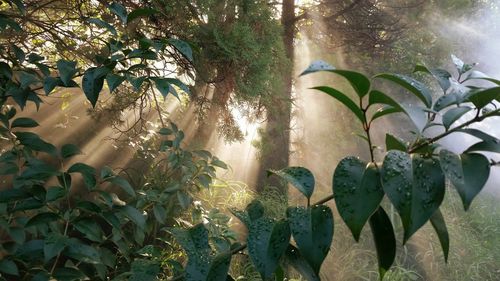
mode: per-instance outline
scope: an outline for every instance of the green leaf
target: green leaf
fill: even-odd
[[[492,141],[484,141],[476,143],[468,148],[467,147],[466,153],[478,151],[483,151],[500,153],[500,141],[498,140],[494,140]]]
[[[453,54],[449,55],[451,56],[452,61],[456,67],[457,70],[459,74],[460,74],[464,73],[462,71],[465,64],[464,63],[464,62]]]
[[[443,91],[445,92],[450,88],[451,84],[449,80],[452,76],[449,72],[443,69],[436,68],[432,68],[430,69],[423,65],[416,65],[414,72],[424,72],[430,74],[436,79],[440,86]]]
[[[400,109],[398,110],[403,111],[399,103],[384,93],[380,91],[376,90],[372,90],[369,94],[369,104],[370,106],[376,104],[382,104],[387,105],[395,109]]]
[[[373,121],[386,115],[392,114],[401,112],[401,109],[388,106],[386,106],[377,110],[373,115],[371,120]]]
[[[11,189],[7,189],[0,191],[0,203],[5,203],[19,200],[26,199],[32,197],[30,196],[32,195],[25,191],[20,189],[10,188]]]
[[[101,226],[94,220],[89,218],[86,218],[82,219],[77,220],[79,221],[73,222],[73,227],[79,231],[81,233],[88,239],[92,241],[98,242],[102,242],[103,240],[103,231],[102,233]]]
[[[448,259],[449,247],[449,237],[445,221],[443,216],[440,210],[439,209],[431,216],[430,220],[433,227],[437,234],[442,248],[445,261],[446,263]]]
[[[160,224],[164,224],[166,219],[167,219],[167,213],[164,207],[158,204],[155,204],[153,208],[153,213],[156,219]]]
[[[385,141],[386,145],[386,151],[394,150],[407,151],[408,148],[406,144],[400,139],[388,133],[387,132]]]
[[[485,74],[479,71],[471,71],[466,80],[478,79],[487,81],[491,82],[500,86],[500,80],[499,80],[492,78]]]
[[[172,38],[168,40],[169,44],[170,44],[174,47],[186,58],[191,62],[193,62],[193,57],[192,50],[189,44],[184,41],[177,39]]]
[[[106,22],[100,19],[96,18],[90,18],[86,20],[90,23],[91,23],[95,24],[100,27],[106,29],[114,35],[117,36],[117,32],[115,28],[113,26]]]
[[[351,112],[355,114],[358,119],[363,123],[364,123],[365,118],[363,113],[356,103],[355,103],[347,96],[341,92],[333,88],[326,86],[320,86],[318,87],[314,87],[311,89],[315,89],[323,92],[327,94],[336,99],[347,107]]]
[[[176,192],[176,195],[181,208],[185,209],[189,207],[191,205],[192,201],[192,200],[191,196],[184,191],[182,190],[180,190]]]
[[[293,267],[296,271],[300,273],[302,277],[309,281],[320,281],[320,279],[306,260],[301,255],[298,249],[291,245],[289,245],[285,253],[284,257],[286,263]]]
[[[475,153],[466,153],[459,155],[457,155],[447,150],[441,150],[439,155],[442,169],[446,176],[457,190],[462,200],[465,210],[467,210],[475,196],[479,193],[486,183],[490,173],[490,167],[488,159],[483,155]]]
[[[421,226],[425,224],[434,213],[440,205],[444,197],[445,187],[445,179],[438,160],[432,159],[427,159],[417,155],[410,155],[402,151],[391,150],[387,154],[384,160],[381,172],[383,188],[388,197],[400,215],[404,229],[404,242],[406,242]]]
[[[274,220],[263,217],[251,222],[249,226],[249,233],[247,239],[248,251],[251,259],[255,267],[259,272],[262,278],[265,280],[269,279],[273,274],[279,264],[279,261],[285,252],[288,246],[290,238],[290,227],[287,221],[283,220],[276,222]]]
[[[75,163],[69,168],[67,172],[70,173],[80,173],[82,176],[84,180],[85,185],[90,189],[93,189],[97,183],[96,178],[96,172],[95,168],[92,167],[83,163]]]
[[[379,270],[379,279],[382,280],[385,274],[390,268],[394,262],[396,254],[396,239],[394,234],[394,230],[390,220],[387,214],[382,207],[379,207],[375,213],[371,216],[369,221],[371,230],[373,235],[374,241],[376,248]]]
[[[441,97],[437,99],[433,107],[434,111],[439,111],[451,105],[457,105],[463,102],[463,98],[460,94],[456,93],[449,93],[449,94],[441,96]]]
[[[29,227],[36,226],[43,224],[47,224],[57,220],[61,218],[58,214],[51,212],[44,212],[36,215],[29,219],[30,220],[26,223],[25,227]]]
[[[0,261],[0,272],[2,272],[5,274],[10,275],[19,276],[19,273],[17,265],[11,260],[4,258],[1,260]]]
[[[359,241],[360,234],[366,222],[369,218],[377,209],[384,195],[380,181],[380,174],[376,166],[372,163],[368,164],[355,157],[346,157],[340,161],[335,170],[333,178],[333,194],[335,194],[335,202],[340,215],[351,231],[355,240]]]
[[[55,280],[62,281],[66,281],[81,280],[86,278],[85,274],[78,269],[70,267],[56,267],[55,272],[54,270],[53,277],[57,279]]]
[[[22,64],[24,61],[26,56],[24,51],[20,48],[14,45],[11,45],[12,48],[16,57],[18,60],[18,62]]]
[[[139,91],[143,83],[146,79],[147,77],[144,76],[140,77],[136,77],[131,76],[127,77],[127,79],[137,92],[138,91]]]
[[[127,17],[127,23],[129,23],[133,21],[138,18],[143,17],[147,17],[156,13],[158,13],[158,10],[149,8],[140,8],[133,10]]]
[[[307,169],[303,167],[288,167],[277,171],[275,170],[268,170],[268,176],[272,174],[279,176],[282,179],[291,184],[301,192],[305,196],[309,199],[312,195],[314,190],[315,182],[314,175]]]
[[[125,178],[119,176],[115,176],[107,180],[113,184],[120,186],[121,188],[131,196],[135,198],[136,194],[133,187],[130,184]]]
[[[157,261],[142,259],[137,259],[132,262],[131,267],[131,276],[127,279],[130,281],[154,281],[158,280],[157,276],[160,272],[160,267]]]
[[[152,79],[154,80],[156,87],[163,97],[164,97],[165,99],[169,92],[171,92],[178,100],[179,98],[179,97],[173,89],[166,79],[160,78],[156,78]]]
[[[374,77],[379,78],[386,79],[393,82],[398,84],[406,89],[412,93],[424,103],[426,107],[430,108],[432,104],[432,95],[430,90],[423,83],[412,78],[404,75],[399,74],[383,73],[384,74],[379,74]]]
[[[79,148],[75,145],[71,144],[66,144],[62,146],[61,151],[61,156],[65,159],[69,158],[73,156],[78,155],[82,153]]]
[[[122,5],[116,2],[111,3],[108,7],[110,10],[112,12],[119,17],[119,18],[123,23],[127,23],[127,13],[126,8]]]
[[[495,100],[500,100],[500,87],[492,87],[494,88],[490,88],[483,90],[477,91],[471,94],[468,98],[468,100],[474,104],[477,108],[482,108]]]
[[[299,75],[301,76],[320,71],[324,71],[335,70],[335,67],[321,60],[318,60],[311,63],[306,70],[305,70]]]
[[[6,27],[9,27],[15,31],[20,32],[22,32],[22,29],[20,25],[16,22],[6,16],[5,16],[2,14],[0,14],[0,30],[4,30],[8,28]]]
[[[30,132],[14,132],[14,133],[21,144],[33,150],[38,151],[45,152],[52,155],[56,155],[57,151],[55,147],[51,144],[41,139],[37,134]]]
[[[64,85],[65,86],[70,86],[73,76],[77,73],[76,66],[77,65],[76,61],[60,60],[58,61],[57,62],[57,66],[60,78]],[[48,94],[47,92],[46,90],[46,94]]]
[[[183,248],[185,250],[188,257],[188,261],[186,267],[186,280],[205,280],[208,273],[211,261],[210,256],[212,251],[208,242],[208,231],[202,224],[198,224],[188,229],[182,229],[178,228],[172,229],[172,233],[177,241]]]
[[[462,107],[453,108],[447,111],[443,116],[442,120],[444,127],[445,127],[447,131],[455,121],[456,122],[461,117],[472,109],[472,108],[466,106]]]
[[[287,217],[289,221],[292,234],[302,257],[307,261],[317,275],[319,275],[321,265],[329,252],[332,241],[334,229],[334,224],[332,211],[328,206],[322,205],[318,205],[310,208],[298,207],[289,207],[287,210]]]
[[[46,76],[44,79],[43,85],[45,94],[48,95],[58,86],[63,86],[63,83],[61,79],[57,77]]]
[[[65,196],[67,193],[67,192],[64,188],[56,186],[57,187],[51,187],[47,189],[46,198],[44,199],[48,202],[51,202],[61,198]]]
[[[26,89],[30,89],[30,87],[34,85],[39,83],[40,81],[36,76],[30,73],[27,73],[23,71],[23,72],[20,73],[20,82],[21,88]]]
[[[255,199],[252,202],[247,205],[246,210],[248,217],[251,221],[256,220],[260,218],[264,215],[264,207],[262,203],[259,200]]]
[[[142,213],[137,209],[129,205],[127,205],[120,208],[123,214],[136,224],[140,229],[145,229],[146,224],[146,220]]]
[[[100,69],[95,67],[91,67],[85,71],[83,76],[82,83],[82,87],[85,94],[87,98],[91,103],[94,108],[96,104],[100,93],[102,89],[104,81],[104,77],[100,73]]]
[[[10,2],[14,3],[22,15],[25,15],[26,13],[26,9],[22,1],[20,0],[11,0],[8,2]]]
[[[63,251],[66,246],[66,245],[68,238],[58,233],[49,233],[45,239],[43,247],[44,259],[46,263]]]
[[[106,76],[106,80],[110,93],[112,93],[122,82],[126,80],[126,77],[118,75],[112,73],[108,73]]]
[[[467,128],[463,129],[459,129],[454,132],[459,132],[468,134],[473,136],[484,141],[491,142],[500,142],[500,140],[499,139],[484,132],[480,130],[471,128]]]
[[[82,243],[76,238],[71,238],[68,242],[66,248],[64,252],[67,256],[82,262],[93,264],[97,264],[101,263],[100,255],[96,248]]]
[[[22,117],[21,117],[14,120],[11,125],[11,128],[19,127],[30,128],[39,126],[39,124],[34,120],[30,118]]]

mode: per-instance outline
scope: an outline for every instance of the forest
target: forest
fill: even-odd
[[[500,280],[500,0],[263,0],[0,0],[0,280],[65,281],[77,280],[250,281],[384,280],[389,281]]]

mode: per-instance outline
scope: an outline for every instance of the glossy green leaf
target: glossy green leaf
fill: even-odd
[[[25,53],[22,49],[15,45],[11,45],[12,48],[16,57],[21,65],[25,60],[26,55]]]
[[[284,257],[286,263],[292,267],[298,272],[300,273],[302,277],[309,281],[320,281],[320,279],[308,262],[303,258],[298,249],[291,245],[289,245],[285,253]]]
[[[144,76],[140,77],[136,77],[131,76],[127,77],[127,79],[137,92],[138,91],[139,91],[143,83],[146,79],[147,77]]]
[[[89,100],[93,107],[96,105],[98,98],[103,86],[104,81],[104,77],[101,76],[99,68],[91,67],[85,71],[82,80],[82,88],[88,100]]]
[[[424,103],[426,107],[430,108],[432,104],[432,95],[430,90],[423,83],[412,78],[404,75],[398,74],[385,73],[374,76],[378,78],[386,79],[398,84],[406,89],[412,93]]]
[[[315,180],[313,174],[307,169],[303,167],[289,167],[279,170],[268,170],[268,175],[273,174],[278,176],[282,179],[289,183],[296,188],[305,196],[309,199],[313,193],[315,184]]]
[[[101,263],[100,255],[96,248],[86,244],[84,244],[77,239],[73,238],[68,240],[66,249],[64,250],[64,254],[72,258],[82,262],[93,264],[97,264]]]
[[[449,237],[445,221],[443,216],[440,210],[439,209],[431,216],[430,220],[433,227],[437,234],[442,248],[445,261],[446,263],[448,259],[449,247]]]
[[[305,70],[299,75],[301,76],[316,72],[321,71],[335,70],[335,67],[321,60],[318,60],[311,63],[306,70]]]
[[[11,125],[11,128],[20,127],[26,128],[30,128],[39,126],[39,124],[34,120],[30,118],[22,117],[21,117],[14,120]]]
[[[92,167],[83,163],[75,163],[69,168],[67,172],[70,173],[80,173],[83,177],[85,185],[90,189],[94,188],[97,182],[95,176],[96,178],[96,172],[95,168]]]
[[[459,107],[453,108],[447,111],[443,116],[442,121],[445,128],[447,131],[451,126],[451,125],[459,119],[465,114],[471,110],[473,109],[464,105],[463,107]]]
[[[491,82],[500,86],[500,80],[495,79],[479,71],[471,71],[468,76],[466,80],[471,80],[476,79],[483,80]]]
[[[369,96],[369,104],[370,106],[376,104],[382,104],[391,106],[393,108],[398,109],[402,111],[401,105],[389,96],[382,92],[377,90],[371,90]]]
[[[14,133],[21,144],[33,150],[38,151],[45,152],[49,154],[55,155],[57,151],[54,145],[51,144],[41,139],[37,134],[30,132],[14,132]]]
[[[307,261],[317,275],[319,274],[320,268],[330,249],[332,241],[334,229],[334,224],[332,211],[328,206],[322,205],[318,205],[309,208],[299,207],[289,207],[287,210],[287,217],[289,221],[292,234],[302,257]]]
[[[401,109],[388,106],[386,106],[377,110],[372,116],[372,117],[371,121],[375,120],[389,114],[397,113],[401,112]]]
[[[418,155],[410,155],[402,151],[391,150],[387,154],[384,160],[381,172],[383,188],[388,197],[398,212],[401,218],[405,232],[404,237],[404,243],[423,225],[428,221],[440,205],[444,197],[445,187],[445,179],[438,160],[422,158]]]
[[[143,214],[137,209],[129,205],[126,205],[120,208],[120,209],[124,215],[130,219],[135,224],[141,229],[145,229],[146,224],[146,220]]]
[[[453,153],[447,150],[441,150],[439,155],[442,169],[446,176],[457,190],[462,200],[465,210],[467,210],[475,196],[479,193],[486,183],[490,173],[490,167],[488,159],[483,155],[475,153],[466,153],[459,155]]]
[[[251,221],[256,220],[260,218],[264,215],[264,207],[262,203],[258,200],[254,199],[251,203],[247,205],[246,210],[248,217]]]
[[[449,93],[449,94],[441,96],[441,97],[437,99],[433,107],[434,111],[439,111],[451,105],[457,105],[463,102],[463,98],[460,94],[456,93]]]
[[[67,192],[64,188],[56,186],[57,187],[51,187],[47,189],[46,198],[44,199],[48,202],[51,202],[61,198],[65,196],[67,193]]]
[[[160,272],[160,266],[158,261],[142,259],[135,259],[131,264],[131,276],[127,279],[130,281],[154,281],[158,280],[157,276]]]
[[[499,139],[480,130],[471,128],[467,128],[463,129],[459,129],[454,132],[459,132],[468,134],[484,141],[491,142],[500,142],[500,140]]]
[[[63,83],[64,86],[70,86],[73,76],[77,73],[76,66],[77,65],[76,61],[60,60],[58,61],[57,62],[57,66],[60,78]]]
[[[333,194],[335,194],[335,202],[340,215],[351,231],[355,240],[358,241],[361,231],[369,217],[376,211],[384,195],[380,181],[380,175],[377,168],[372,164],[368,164],[355,157],[346,157],[340,161],[335,170],[333,177]]]
[[[320,86],[318,87],[313,87],[312,89],[318,90],[323,92],[329,95],[337,100],[347,107],[351,112],[355,114],[358,119],[363,123],[365,119],[364,115],[362,111],[355,102],[354,102],[347,96],[341,92],[333,88],[326,86]]]
[[[107,30],[112,33],[112,34],[116,36],[117,34],[117,32],[115,28],[110,24],[100,19],[96,18],[88,18],[87,21]]]
[[[155,78],[154,80],[156,87],[163,97],[166,98],[168,94],[168,93],[172,93],[178,100],[179,98],[178,96],[175,92],[170,84],[166,79],[160,78]]]
[[[472,102],[477,108],[482,108],[495,100],[500,100],[500,87],[492,87],[494,88],[490,88],[483,90],[477,91],[471,94],[468,98],[468,100]]]
[[[0,260],[0,272],[9,275],[19,276],[19,271],[17,265],[11,260],[6,258],[2,258],[4,259]]]
[[[390,268],[394,262],[396,254],[396,239],[394,234],[394,230],[390,220],[387,214],[383,208],[379,207],[375,213],[371,216],[369,221],[375,244],[377,255],[379,270],[379,279],[382,280],[385,274]]]
[[[468,148],[467,148],[465,152],[469,153],[470,152],[475,152],[479,151],[492,152],[500,153],[500,141],[496,140],[492,140],[494,141],[483,141],[476,143]]]
[[[430,74],[436,79],[440,86],[443,91],[445,92],[450,88],[451,84],[449,79],[453,76],[447,71],[443,69],[437,68],[430,68],[430,69],[423,65],[416,65],[414,72],[424,72]]]
[[[407,151],[408,148],[404,141],[388,133],[387,132],[385,141],[386,145],[386,151],[395,150],[403,151]]]
[[[269,279],[275,271],[281,258],[285,252],[288,246],[290,238],[290,227],[287,221],[283,220],[275,222],[274,220],[263,217],[251,222],[248,229],[249,233],[247,239],[248,251],[251,259],[255,267],[260,274],[264,281],[265,280]]]
[[[101,226],[94,220],[90,218],[84,218],[76,221],[72,224],[74,228],[84,235],[86,238],[92,241],[98,242],[102,242],[103,240],[103,233],[101,229]]]
[[[82,280],[86,278],[86,275],[78,269],[77,268],[69,267],[57,267],[53,273],[53,277],[57,280],[63,281],[67,281]]]
[[[126,80],[126,77],[111,73],[108,73],[106,76],[106,80],[110,93],[112,93],[122,82]]]

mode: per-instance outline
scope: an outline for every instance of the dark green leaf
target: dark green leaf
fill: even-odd
[[[432,104],[432,96],[431,92],[423,83],[405,75],[397,74],[383,73],[385,74],[381,74],[374,76],[377,78],[381,78],[386,79],[398,84],[406,89],[412,93],[424,103],[426,107],[430,108]]]
[[[67,192],[64,188],[56,186],[57,187],[52,187],[48,188],[46,195],[46,199],[44,199],[48,202],[51,202],[56,200],[65,196]]]
[[[112,12],[119,17],[119,18],[123,23],[127,23],[127,13],[126,8],[122,5],[116,2],[112,2],[114,3],[110,4],[108,8],[109,8],[111,12]]]
[[[9,188],[11,189],[7,189],[0,191],[0,203],[12,202],[15,201],[28,198],[32,196],[27,192],[23,190],[19,189]]]
[[[385,141],[386,145],[386,151],[393,150],[407,151],[408,148],[406,144],[400,139],[388,133],[387,132]]]
[[[43,248],[44,258],[45,262],[47,262],[58,255],[59,253],[63,251],[66,246],[66,245],[68,238],[58,233],[49,233],[45,239]]]
[[[333,194],[335,194],[335,202],[340,215],[351,231],[355,240],[358,241],[361,231],[369,217],[376,211],[384,195],[380,181],[380,174],[376,166],[372,163],[368,164],[354,157],[346,157],[340,161],[335,170],[333,178]]]
[[[156,219],[160,224],[164,224],[166,219],[167,219],[167,213],[164,207],[158,204],[155,204],[153,208],[153,212]]]
[[[106,77],[106,81],[110,92],[111,93],[124,81],[126,80],[126,77],[118,75],[112,73],[108,73]]]
[[[383,188],[388,197],[400,215],[403,225],[405,231],[404,236],[405,243],[421,226],[425,224],[434,213],[440,205],[444,197],[445,187],[445,179],[438,161],[434,159],[427,159],[423,158],[418,155],[411,155],[400,151],[392,150],[387,153],[383,163],[382,174],[382,180]]]
[[[436,100],[435,104],[434,104],[433,108],[435,111],[439,111],[451,105],[459,104],[463,101],[463,97],[460,94],[456,93],[449,93],[449,94],[442,96]]]
[[[30,118],[22,117],[21,117],[14,120],[11,125],[11,128],[20,127],[28,128],[35,127],[39,126],[39,124],[34,120]]]
[[[37,134],[30,132],[14,132],[14,133],[21,144],[31,149],[36,151],[40,151],[55,155],[57,152],[56,147],[51,144],[41,139]]]
[[[386,106],[379,109],[374,113],[372,117],[372,121],[387,115],[395,113],[401,112],[401,109],[388,106]]]
[[[127,23],[129,23],[133,21],[138,18],[143,17],[147,17],[156,13],[158,13],[158,10],[149,8],[140,8],[133,10],[127,17]]]
[[[471,94],[468,98],[468,100],[472,102],[477,108],[481,108],[494,101],[495,100],[500,100],[500,87],[492,87],[494,88],[490,88],[483,90],[477,91]]]
[[[81,152],[79,148],[75,145],[71,144],[66,144],[62,146],[61,151],[61,155],[64,159],[69,158],[76,155],[81,154]]]
[[[485,151],[489,152],[493,152],[500,153],[500,141],[496,140],[492,141],[482,141],[475,144],[469,147],[465,152]]]
[[[97,242],[102,242],[103,240],[103,233],[101,229],[101,226],[94,220],[89,218],[85,218],[77,221],[73,223],[73,226],[87,238],[90,240]]]
[[[58,214],[51,212],[43,212],[45,213],[40,213],[34,216],[26,223],[25,227],[29,227],[36,226],[43,224],[47,224],[49,223],[57,220],[61,218],[60,217]]]
[[[307,74],[314,73],[320,71],[336,70],[335,69],[335,67],[323,61],[319,60],[318,60],[311,63],[306,70],[305,70],[299,75],[302,76]]]
[[[168,40],[169,44],[170,44],[176,48],[182,55],[190,61],[192,62],[193,61],[193,57],[192,50],[188,43],[187,43],[184,41],[177,39],[172,38]]]
[[[293,267],[296,271],[300,273],[306,280],[311,281],[320,281],[320,279],[309,264],[301,255],[298,249],[291,245],[289,245],[285,253],[285,259],[286,263]]]
[[[68,242],[64,253],[68,256],[72,258],[86,263],[97,264],[101,263],[100,255],[96,248],[82,243],[78,240],[72,237]]]
[[[251,203],[247,205],[246,210],[248,217],[251,221],[256,220],[260,218],[264,215],[264,207],[262,203],[258,200],[254,199]]]
[[[54,278],[59,281],[66,281],[81,280],[85,278],[86,278],[85,274],[76,268],[68,267],[57,267],[54,272],[53,275]]]
[[[379,269],[379,279],[382,280],[385,274],[390,268],[394,262],[396,254],[396,239],[394,234],[394,230],[390,220],[387,214],[382,207],[379,207],[375,213],[371,216],[369,221],[373,236],[377,254]]]
[[[147,77],[144,76],[140,77],[135,77],[129,76],[127,79],[137,92],[141,87],[143,83]]]
[[[90,18],[86,20],[90,23],[91,23],[95,24],[100,27],[106,29],[114,35],[116,36],[117,35],[117,31],[116,30],[113,26],[106,22],[100,19],[96,18]]]
[[[445,261],[446,263],[448,259],[449,247],[449,237],[446,225],[444,218],[439,209],[431,216],[432,217],[430,219],[431,223],[437,234],[443,251]]]
[[[319,274],[320,268],[330,249],[332,241],[334,229],[334,224],[332,211],[328,206],[322,205],[318,205],[310,208],[298,207],[289,207],[287,210],[287,216],[290,223],[290,228],[293,236],[301,255],[302,255],[312,268],[316,274]]]
[[[285,252],[288,246],[290,238],[290,228],[287,221],[283,220],[277,222],[276,221],[263,217],[256,220],[252,221],[249,227],[249,233],[247,239],[248,250],[251,260],[263,279],[266,280],[270,278],[275,271],[279,263],[279,261]]]
[[[80,173],[82,176],[84,180],[85,185],[90,189],[94,188],[97,182],[95,176],[96,178],[96,172],[95,168],[92,167],[83,163],[75,163],[69,168],[67,172],[70,173]]]
[[[451,84],[449,80],[452,76],[449,72],[443,69],[436,68],[434,69],[430,69],[425,66],[421,65],[416,65],[414,72],[420,72],[418,71],[424,72],[430,74],[436,79],[440,86],[443,91],[445,92],[450,88]]]
[[[465,106],[461,107],[453,108],[447,111],[443,116],[442,120],[443,124],[447,131],[451,126],[451,125],[461,117],[472,109],[472,108]]]
[[[355,114],[358,119],[363,123],[365,119],[364,115],[360,108],[347,96],[341,92],[333,88],[325,86],[320,86],[318,87],[314,87],[311,89],[315,89],[323,92],[327,94],[336,99],[347,107],[351,112]]]
[[[73,76],[77,73],[76,66],[77,65],[76,61],[59,60],[58,62],[57,60],[57,66],[59,74],[61,80],[65,86],[70,86]],[[48,94],[47,92],[46,90],[46,94]]]
[[[0,260],[0,272],[2,272],[5,274],[10,275],[19,276],[19,273],[17,265],[11,260],[10,259],[2,258],[4,259]]]
[[[500,80],[499,80],[492,78],[485,74],[479,71],[471,71],[466,80],[477,79],[483,80],[491,82],[500,86]]]
[[[268,176],[271,174],[275,174],[296,188],[305,196],[309,199],[313,193],[315,184],[315,180],[313,174],[307,169],[303,167],[288,167],[277,171],[273,170],[268,170]]]
[[[48,76],[44,78],[44,80],[43,85],[45,94],[48,95],[53,91],[55,87],[64,85],[60,78]]]
[[[131,267],[131,276],[127,279],[130,281],[154,281],[158,280],[157,276],[160,272],[160,267],[157,261],[142,259],[137,259],[132,262]]]
[[[129,194],[130,196],[135,197],[136,194],[135,193],[134,189],[127,180],[122,177],[118,176],[115,176],[108,180],[110,183],[120,186],[123,190]]]
[[[165,99],[169,92],[170,92],[174,94],[174,91],[172,91],[172,87],[169,82],[165,79],[161,78],[155,78],[154,80],[156,87],[163,97],[164,97]],[[178,100],[180,98],[176,95],[175,95]]]
[[[121,210],[126,217],[127,217],[137,225],[140,229],[144,229],[146,225],[146,221],[145,218],[141,212],[137,209],[131,206],[127,205],[121,208]]]
[[[91,67],[85,71],[83,76],[82,83],[82,87],[85,94],[87,98],[91,103],[94,108],[96,104],[100,93],[102,89],[104,81],[104,77],[102,75],[100,68]]]
[[[11,45],[12,48],[16,57],[18,60],[18,62],[22,64],[24,61],[26,56],[24,51],[20,48],[14,45]]]
[[[488,159],[483,155],[475,153],[466,153],[459,155],[457,155],[447,150],[440,150],[440,160],[442,169],[448,178],[457,190],[462,200],[465,210],[467,210],[475,196],[479,193],[486,183],[490,173],[490,167]]]

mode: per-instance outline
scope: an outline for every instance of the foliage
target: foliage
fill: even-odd
[[[370,79],[360,73],[337,69],[323,62],[314,62],[303,74],[325,71],[340,75],[349,81],[358,97],[357,102],[338,90],[327,86],[314,87],[343,103],[362,123],[370,155],[368,163],[351,156],[343,159],[335,169],[333,177],[333,194],[310,206],[309,199],[314,190],[314,175],[304,167],[292,167],[270,172],[291,184],[308,199],[306,207],[288,207],[286,219],[275,219],[266,215],[262,204],[257,200],[248,205],[245,211],[232,211],[247,226],[249,233],[247,240],[248,253],[255,267],[263,279],[281,278],[283,264],[292,265],[306,280],[318,280],[320,267],[330,249],[333,233],[333,218],[331,208],[322,204],[334,198],[340,216],[357,240],[365,224],[369,221],[375,244],[379,263],[379,278],[383,278],[394,262],[396,254],[396,234],[388,214],[381,205],[383,198],[387,197],[400,216],[404,231],[403,245],[429,220],[439,239],[446,261],[449,253],[449,235],[440,207],[444,199],[446,178],[453,185],[462,199],[463,206],[466,211],[488,179],[491,166],[497,164],[480,152],[500,152],[499,140],[483,131],[468,127],[473,124],[500,114],[496,104],[500,99],[500,81],[473,69],[474,64],[466,64],[452,55],[458,78],[441,69],[433,69],[420,65],[415,70],[431,74],[441,86],[443,93],[436,101],[428,86],[409,76],[389,73],[382,73]],[[412,121],[416,129],[414,139],[406,143],[387,133],[386,150],[382,162],[377,161],[370,133],[371,123],[380,118],[395,113],[403,113]],[[384,79],[403,88],[420,100],[420,105],[402,104],[381,91],[372,89],[373,80]],[[458,132],[469,134],[481,140],[458,155],[440,146],[438,140]],[[441,132],[429,137],[427,132],[430,127],[442,127]],[[494,83],[492,88],[475,83],[478,79]],[[449,78],[449,83],[443,83],[443,77]],[[244,249],[240,246],[233,254]],[[292,236],[295,244],[289,244]],[[455,110],[465,107],[469,110]],[[192,269],[186,268],[186,274]]]

